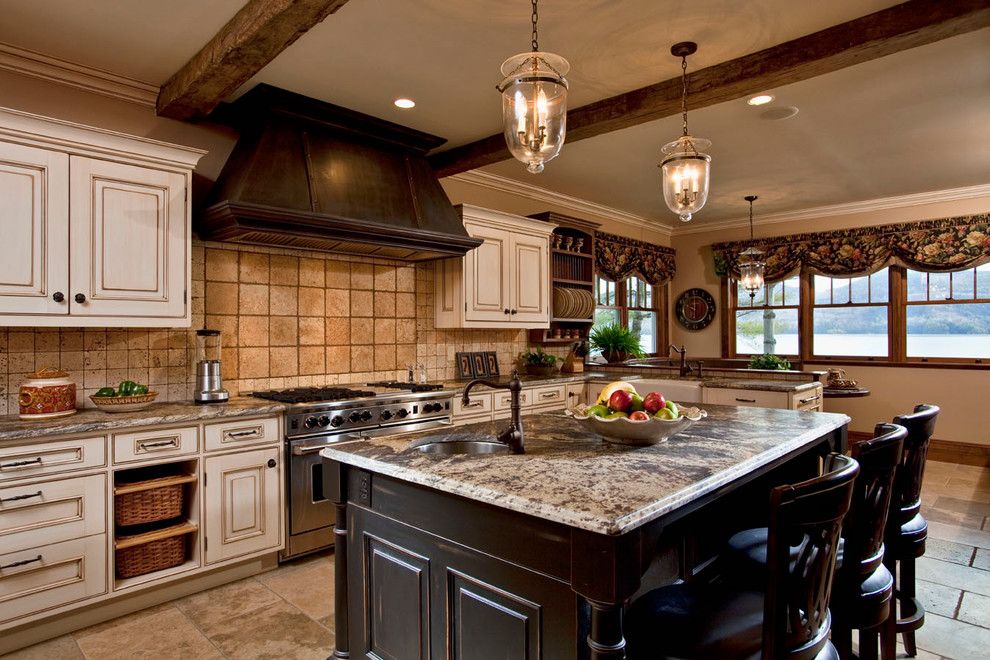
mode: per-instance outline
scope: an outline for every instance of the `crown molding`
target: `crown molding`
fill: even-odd
[[[158,86],[99,69],[78,64],[5,43],[0,43],[0,69],[39,79],[57,83],[114,98],[150,107],[155,107],[159,90]]]
[[[671,227],[616,208],[600,204],[501,176],[477,170],[466,171],[446,178],[554,205],[579,214],[588,214],[608,218],[620,223],[652,231],[669,238],[673,232]]]
[[[908,207],[926,204],[969,199],[990,196],[990,184],[982,184],[973,186],[934,191],[815,207],[805,209],[766,214],[753,221],[755,226],[773,225],[794,221]],[[677,227],[674,231],[674,236],[712,232],[722,230],[749,227],[748,215],[726,220],[701,223],[696,225]]]

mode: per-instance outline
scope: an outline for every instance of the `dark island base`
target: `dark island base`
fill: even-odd
[[[483,658],[608,659],[624,657],[623,606],[640,592],[711,570],[721,541],[737,529],[764,523],[770,487],[816,475],[820,457],[833,449],[844,449],[845,431],[841,429],[659,519],[616,537],[592,533],[409,483],[330,460],[325,464],[330,496],[337,505],[337,520],[347,524],[336,529],[336,658]]]

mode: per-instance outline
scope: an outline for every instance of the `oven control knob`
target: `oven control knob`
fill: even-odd
[[[361,421],[361,415],[359,412],[355,411],[348,416],[348,420],[353,423],[357,423],[357,422]]]
[[[305,429],[311,429],[317,426],[318,422],[317,418],[313,416],[305,418],[304,425]]]
[[[360,415],[361,420],[366,421],[370,421],[372,417],[372,415],[369,411],[365,410]]]
[[[400,409],[395,413],[397,414],[399,418],[404,418],[408,415],[408,411],[407,410],[403,408],[404,409]]]
[[[318,422],[319,426],[324,427],[328,426],[330,423],[330,418],[326,415],[322,415],[318,420]]]
[[[382,420],[388,420],[392,418],[393,417],[393,413],[389,410],[385,409],[387,410],[382,411],[381,416]]]
[[[424,412],[428,413],[438,411],[440,408],[439,404],[429,403],[423,406]]]
[[[330,421],[330,425],[334,427],[338,427],[344,423],[343,417],[339,415],[335,415]]]

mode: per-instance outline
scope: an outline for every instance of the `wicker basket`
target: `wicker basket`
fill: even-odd
[[[120,526],[129,526],[147,524],[177,518],[183,515],[185,500],[185,484],[196,480],[195,475],[179,475],[156,478],[115,487],[115,523]]]
[[[187,555],[186,536],[197,529],[196,525],[185,522],[171,527],[134,536],[117,538],[115,556],[115,570],[117,579],[126,579],[184,564]]]

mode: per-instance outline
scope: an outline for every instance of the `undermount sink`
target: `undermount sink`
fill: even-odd
[[[443,441],[429,442],[409,447],[422,452],[439,455],[463,455],[509,453],[509,447],[502,443],[490,441],[479,441],[462,440],[458,441]]]

